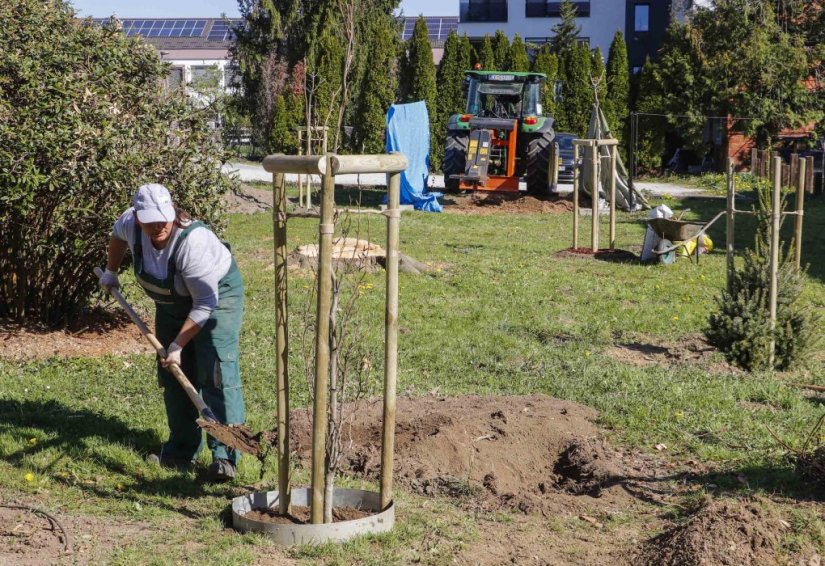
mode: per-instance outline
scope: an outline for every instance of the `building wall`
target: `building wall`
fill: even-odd
[[[507,0],[507,22],[470,22],[460,21],[458,25],[458,35],[466,33],[472,39],[481,39],[486,33],[492,37],[499,28],[511,39],[518,33],[522,38],[538,42],[539,38],[548,38],[552,36],[551,28],[561,22],[559,17],[526,17],[526,0]],[[591,48],[601,47],[605,57],[616,31],[625,29],[626,11],[625,0],[590,0],[590,15],[586,17],[577,16],[577,24],[581,26],[581,37],[589,39]]]

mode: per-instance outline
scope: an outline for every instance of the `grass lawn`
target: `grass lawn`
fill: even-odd
[[[673,345],[692,340],[701,332],[724,280],[725,255],[718,249],[696,265],[684,259],[669,267],[557,258],[554,253],[571,245],[572,214],[478,215],[404,213],[401,224],[401,250],[416,259],[444,266],[432,275],[400,275],[399,394],[417,396],[436,390],[446,395],[543,393],[594,407],[613,444],[655,453],[655,445],[666,444],[666,458],[703,462],[712,470],[697,482],[731,494],[765,493],[805,499],[814,495],[796,476],[767,427],[792,445],[799,445],[822,412],[822,399],[805,395],[794,383],[824,383],[822,353],[813,356],[808,368],[783,374],[748,374],[729,370],[718,352],[700,363],[640,366],[615,359],[612,348],[620,344]],[[369,564],[408,563],[447,564],[479,538],[479,517],[448,500],[398,493],[399,509],[395,532],[338,546],[278,550],[259,536],[235,534],[223,522],[231,496],[278,485],[274,457],[262,469],[249,458],[243,460],[238,481],[232,486],[207,486],[185,476],[150,467],[142,459],[165,438],[165,417],[150,355],[13,362],[0,361],[0,498],[38,504],[64,514],[93,517],[125,528],[114,552],[100,561],[118,564],[169,564],[195,562],[214,564],[288,563]],[[275,411],[271,216],[232,215],[227,235],[246,281],[247,310],[242,333],[242,373],[250,427],[259,430],[272,427]],[[803,262],[810,264],[803,300],[819,313],[825,313],[825,242],[820,233],[825,211],[821,198],[807,202]],[[384,273],[367,274],[360,310],[377,375],[381,375]],[[617,236],[620,247],[638,249],[644,236],[643,213],[620,215]],[[311,276],[290,271],[291,328],[297,333],[299,313],[308,300]],[[673,209],[690,208],[689,217],[707,220],[724,207],[724,199],[694,198],[667,202]],[[800,511],[792,536],[807,536],[822,553],[825,534],[816,511]],[[306,406],[308,399],[301,357],[295,344],[290,358],[294,406]],[[297,218],[290,223],[290,247],[317,239],[317,221]],[[363,219],[362,234],[377,242],[384,242],[383,219]],[[752,224],[737,218],[738,247],[752,240]],[[723,222],[710,232],[717,248],[724,248]],[[589,220],[584,220],[582,241],[589,242]],[[127,281],[127,294],[137,300],[139,291]],[[297,483],[307,483],[307,475],[299,473]]]

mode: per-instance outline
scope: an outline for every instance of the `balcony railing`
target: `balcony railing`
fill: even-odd
[[[561,16],[561,8],[562,2],[556,2],[537,0],[526,0],[526,9],[525,16],[529,18],[534,17],[553,17],[557,18]],[[577,6],[576,17],[590,17],[590,1],[579,1],[572,3]]]
[[[464,23],[471,22],[493,22],[502,23],[508,21],[507,6],[506,0],[495,0],[493,1],[466,1],[460,3],[460,22]]]

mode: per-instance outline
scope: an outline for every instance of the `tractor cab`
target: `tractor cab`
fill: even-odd
[[[535,74],[535,79],[516,82],[513,74],[490,73],[485,75],[480,75],[475,72],[469,72],[465,78],[465,90],[467,97],[466,114],[482,117],[523,119],[523,117],[540,115],[542,110],[540,102],[543,75]]]

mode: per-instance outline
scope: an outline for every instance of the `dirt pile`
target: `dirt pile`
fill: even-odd
[[[646,367],[654,365],[669,367],[685,364],[711,365],[717,371],[736,371],[733,367],[721,362],[714,362],[714,356],[717,350],[709,344],[702,334],[690,334],[676,341],[668,341],[654,340],[628,342],[616,344],[606,351],[606,355],[614,360],[641,367]]]
[[[32,509],[20,508],[11,504],[0,506],[0,564],[34,565],[55,563],[70,550],[69,542],[66,534],[61,525],[47,515],[36,512]]]
[[[452,194],[446,195],[441,199],[444,212],[460,214],[486,214],[509,213],[534,214],[555,214],[572,212],[573,208],[572,201],[569,197],[553,197],[539,198],[529,195],[518,193],[477,192],[473,193]]]
[[[652,566],[768,565],[780,563],[776,550],[779,541],[778,530],[782,527],[779,519],[771,516],[753,502],[734,500],[708,500],[685,522],[646,542],[641,558],[642,564]]]
[[[444,398],[399,398],[397,410],[394,477],[396,482],[415,492],[474,498],[491,508],[506,507],[528,512],[541,507],[544,498],[554,493],[597,496],[626,476],[621,456],[602,439],[595,424],[596,411],[577,404],[540,395],[486,397],[475,396]],[[380,472],[381,402],[372,402],[361,407],[354,416],[354,422],[344,430],[344,437],[353,439],[343,458],[344,472],[376,480]],[[296,410],[293,414],[293,445],[304,465],[309,466],[311,441],[309,419],[305,412]]]

